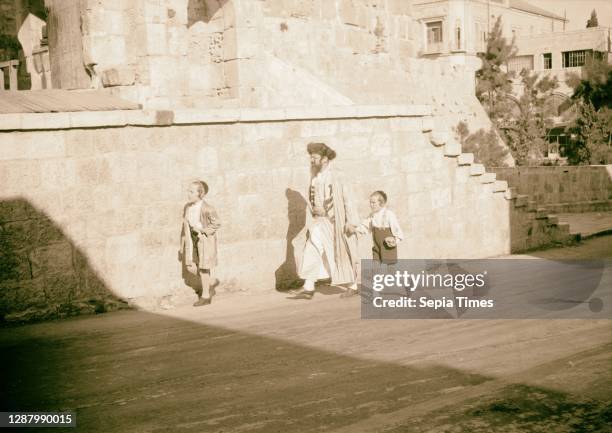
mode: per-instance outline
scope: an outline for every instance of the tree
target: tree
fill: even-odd
[[[577,113],[576,119],[567,129],[573,138],[570,144],[565,147],[565,153],[571,164],[606,164],[612,162],[612,66],[604,60],[590,59],[583,68],[581,76],[573,75],[567,81],[574,89],[572,97]]]
[[[587,22],[586,28],[597,27],[598,27],[598,21],[596,11],[593,9],[591,13],[590,19]]]
[[[612,108],[612,65],[608,63],[605,59],[598,59],[592,58],[587,60],[581,71],[581,75],[573,74],[568,77],[568,83],[574,90],[572,100],[592,104],[596,111],[603,107]]]
[[[483,66],[477,73],[477,84],[476,95],[487,112],[495,128],[506,143],[518,165],[523,165],[534,159],[540,159],[546,155],[548,143],[545,138],[547,131],[552,125],[552,117],[557,113],[551,113],[546,102],[550,100],[553,92],[558,86],[557,80],[546,77],[538,80],[537,76],[525,70],[521,71],[520,76],[523,92],[517,100],[512,93],[512,80],[515,76],[513,72],[506,69],[509,61],[517,52],[513,40],[509,42],[502,36],[502,21],[498,18],[487,40],[487,52],[481,56]],[[499,159],[499,149],[495,149],[498,144],[493,135],[482,135],[478,137],[489,148],[482,157],[489,160],[492,155],[498,155],[492,159]],[[465,143],[470,146],[469,142],[477,137],[464,137]]]
[[[517,110],[510,120],[500,127],[504,137],[518,165],[526,165],[531,160],[538,160],[544,158],[547,154],[548,143],[545,138],[547,132],[553,125],[552,117],[555,113],[550,112],[546,103],[551,98],[554,91],[558,86],[558,82],[556,78],[551,79],[546,76],[538,80],[537,76],[524,69],[520,73],[523,92],[519,99],[515,102]]]
[[[456,127],[456,133],[464,151],[473,153],[476,161],[487,166],[503,166],[509,151],[504,145],[500,137],[499,125],[505,123],[511,108],[508,97],[512,91],[512,83],[513,73],[507,71],[507,64],[509,59],[517,53],[513,41],[509,42],[502,36],[502,24],[501,17],[497,18],[493,28],[488,36],[486,52],[480,55],[482,66],[476,73],[477,80],[476,95],[492,122],[492,128],[488,131],[481,129],[471,134],[465,122],[460,122]]]
[[[514,46],[513,41],[509,42],[502,36],[502,24],[501,17],[498,17],[493,28],[488,37],[486,52],[480,56],[482,63],[482,68],[476,72],[477,81],[476,94],[494,124],[505,118],[510,108],[508,98],[512,91],[512,79],[514,75],[512,72],[508,72],[506,66],[509,59],[516,55],[517,50]]]

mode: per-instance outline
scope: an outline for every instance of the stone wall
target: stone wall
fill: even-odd
[[[463,119],[473,130],[490,127],[490,122],[474,95],[474,72],[478,64],[462,57],[433,60],[416,58],[421,37],[420,24],[413,19],[410,2],[402,0],[385,1],[331,0],[167,0],[120,2],[109,0],[88,0],[79,3],[82,26],[83,65],[73,65],[83,71],[90,65],[91,86],[111,87],[114,93],[156,109],[231,107],[274,108],[278,107],[365,104],[427,104],[434,107],[436,118],[449,129]],[[53,0],[51,7],[61,7],[63,0]]]
[[[473,56],[458,55],[434,59],[416,58],[422,38],[421,24],[414,19],[410,1],[379,1],[338,0],[327,2],[314,0],[288,2],[280,0],[267,0],[262,3],[260,23],[257,32],[248,36],[253,52],[258,53],[264,52],[291,65],[294,69],[305,72],[358,104],[426,104],[433,107],[437,128],[451,130],[461,121],[466,122],[471,132],[491,129],[491,123],[475,95],[475,72],[481,62]],[[249,71],[263,71],[258,74],[264,77],[269,69],[265,59],[255,56],[250,61]],[[256,90],[263,80],[250,76],[255,81],[247,84]],[[510,155],[505,163],[514,165]]]
[[[510,187],[515,188],[518,194],[528,195],[533,200],[538,203],[538,207],[545,208],[552,212],[583,212],[604,210],[610,210],[612,195],[611,166],[543,166],[533,167],[492,168],[491,171],[497,173],[497,178],[507,181]]]
[[[434,123],[425,106],[355,106],[312,109],[175,111],[171,112],[126,111],[4,115],[0,120],[0,225],[4,239],[9,239],[11,255],[4,258],[0,296],[1,313],[10,318],[41,305],[86,305],[99,297],[119,297],[148,308],[167,297],[192,296],[193,292],[184,285],[177,256],[181,218],[187,185],[195,177],[206,179],[210,186],[209,200],[217,207],[223,224],[220,234],[220,265],[214,272],[222,282],[219,291],[272,289],[296,280],[290,241],[303,225],[304,195],[309,176],[306,143],[315,140],[328,142],[338,153],[335,169],[344,172],[354,190],[361,215],[367,216],[369,192],[378,189],[386,190],[408,237],[399,249],[401,257],[486,257],[510,252],[510,201],[504,196],[505,182],[494,182],[481,165],[462,159],[459,145],[443,133],[431,132]],[[362,257],[370,257],[368,238],[361,243]]]

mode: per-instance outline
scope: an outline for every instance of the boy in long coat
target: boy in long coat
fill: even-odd
[[[217,264],[217,237],[216,232],[221,225],[215,209],[210,204],[203,200],[208,191],[208,185],[202,181],[195,181],[190,186],[188,192],[189,202],[185,209],[181,242],[183,260],[186,267],[189,272],[200,277],[202,290],[198,295],[198,300],[193,306],[207,305],[211,303],[210,287],[211,271]]]

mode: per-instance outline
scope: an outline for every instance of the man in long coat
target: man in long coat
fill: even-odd
[[[337,154],[324,143],[310,143],[307,148],[311,162],[311,181],[308,193],[309,200],[306,210],[306,225],[293,241],[299,278],[304,279],[304,285],[300,290],[290,292],[298,298],[311,299],[314,294],[316,280],[331,279],[331,285],[348,287],[342,296],[347,297],[358,293],[356,284],[359,259],[357,247],[357,236],[354,229],[360,222],[354,203],[350,189],[337,173],[333,172],[330,163]]]

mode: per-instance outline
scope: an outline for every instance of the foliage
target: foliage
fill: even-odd
[[[568,132],[571,134],[572,138],[571,144],[567,145],[564,150],[570,164],[576,165],[583,164],[605,164],[612,163],[612,110],[606,107],[596,110],[592,104],[581,102],[578,105],[578,116],[573,125],[568,128]]]
[[[514,41],[508,42],[502,35],[502,24],[501,17],[498,17],[493,28],[488,37],[486,52],[480,55],[482,62],[482,68],[476,72],[477,81],[476,94],[492,121],[496,123],[503,119],[507,116],[509,106],[509,102],[507,96],[512,92],[512,83],[513,73],[507,71],[506,66],[509,59],[516,55],[517,50],[514,46]]]
[[[487,50],[481,57],[483,65],[477,73],[477,86],[476,95],[487,112],[495,128],[508,146],[517,165],[525,165],[531,160],[538,160],[546,155],[548,143],[545,138],[547,131],[552,125],[552,117],[557,114],[550,110],[550,102],[553,91],[559,86],[557,80],[546,77],[538,80],[536,75],[524,70],[519,74],[524,93],[517,99],[512,95],[512,81],[515,76],[513,72],[507,70],[508,61],[517,53],[513,40],[508,42],[502,35],[502,18],[498,18],[487,40]],[[481,133],[480,137],[487,146],[493,146],[487,152],[495,158],[499,151],[495,146],[499,144],[492,138],[498,134],[493,133],[488,136]],[[466,143],[474,139],[466,138]]]
[[[565,153],[570,164],[606,164],[612,162],[612,66],[604,60],[590,60],[582,69],[582,77],[572,76],[568,82],[574,89],[572,99],[577,110],[577,115],[575,121],[568,129],[572,139],[571,143],[565,147]]]
[[[575,89],[572,98],[574,101],[579,99],[583,102],[592,104],[597,111],[603,107],[612,108],[612,65],[603,59],[589,59],[586,63],[581,72],[581,76],[573,73],[568,79],[568,84]]]
[[[18,57],[19,51],[21,49],[21,45],[16,37],[11,35],[0,34],[0,60],[10,60],[14,59]]]
[[[510,120],[500,127],[503,135],[514,156],[517,165],[526,165],[531,160],[540,160],[546,156],[548,144],[545,138],[548,130],[553,126],[552,118],[555,113],[551,112],[547,103],[550,99],[554,90],[559,86],[556,77],[552,79],[546,76],[538,80],[536,74],[532,74],[528,71],[522,70],[520,74],[523,92],[516,104],[517,109]]]
[[[587,22],[586,28],[597,27],[598,27],[598,21],[596,11],[593,9],[591,13],[590,19]]]
[[[500,141],[499,135],[495,129],[487,131],[481,128],[474,133],[470,134],[468,126],[466,122],[460,122],[455,129],[456,134],[462,146],[462,151],[474,154],[474,158],[475,162],[481,163],[488,167],[499,167],[506,166],[506,161],[509,151]]]

